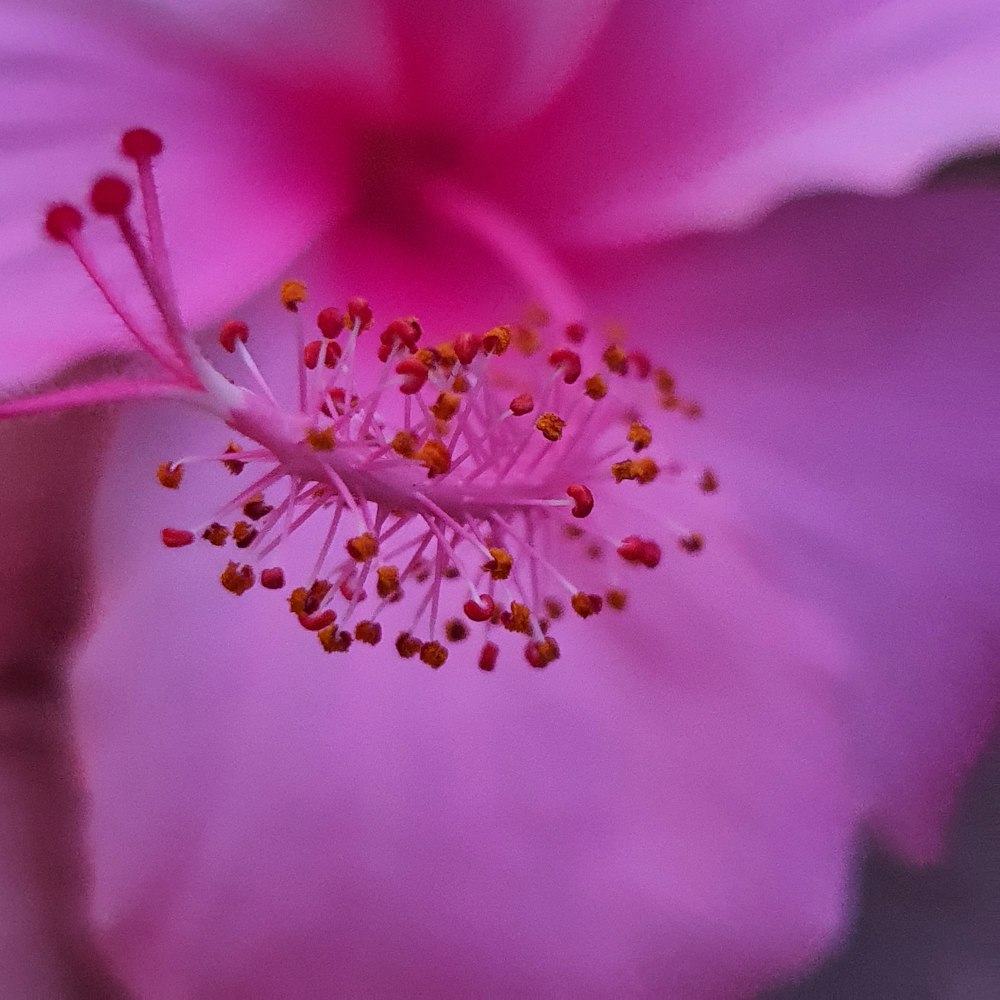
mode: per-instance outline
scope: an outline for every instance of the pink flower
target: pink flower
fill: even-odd
[[[37,243],[37,205],[76,192],[82,174],[107,168],[108,135],[138,120],[165,131],[169,151],[157,162],[181,312],[192,327],[220,320],[243,300],[254,354],[279,398],[295,400],[294,325],[282,339],[277,290],[289,267],[325,298],[366,293],[384,318],[414,314],[441,336],[488,328],[539,295],[560,321],[624,319],[639,350],[664,358],[709,415],[699,423],[650,418],[659,459],[703,457],[723,472],[720,495],[626,482],[619,516],[645,538],[671,521],[704,532],[709,545],[695,560],[674,553],[633,589],[631,608],[563,629],[560,661],[541,673],[510,657],[485,677],[462,647],[438,673],[365,649],[330,660],[273,595],[219,593],[218,555],[209,544],[165,553],[158,533],[164,522],[197,524],[218,497],[217,478],[188,474],[175,500],[150,475],[166,459],[220,448],[219,427],[160,403],[130,412],[104,473],[96,533],[101,606],[77,666],[78,717],[93,806],[96,917],[123,972],[141,995],[563,995],[742,996],[829,948],[842,928],[856,838],[870,829],[912,859],[931,859],[939,848],[952,793],[992,720],[998,694],[988,638],[996,626],[995,474],[984,446],[997,415],[995,331],[988,308],[1000,213],[994,194],[914,195],[894,202],[834,197],[790,206],[743,234],[660,243],[687,226],[745,220],[793,189],[834,181],[892,190],[960,143],[996,138],[997,14],[990,4],[826,4],[804,16],[783,2],[737,16],[729,6],[579,3],[466,13],[463,6],[341,5],[334,23],[316,3],[233,12],[224,5],[99,8],[80,21],[34,7],[5,13],[15,99],[5,173],[14,206],[5,240],[6,381],[34,379],[111,343],[112,326],[65,256]],[[200,402],[207,375],[178,337],[160,344]],[[122,288],[114,245],[91,224],[96,252]],[[241,401],[214,412],[241,431]]]

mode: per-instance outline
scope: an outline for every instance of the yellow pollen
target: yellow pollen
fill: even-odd
[[[447,473],[451,467],[451,455],[444,443],[432,439],[425,442],[415,454],[415,458],[428,469],[428,477],[430,478]]]
[[[637,422],[633,422],[627,434],[626,440],[632,444],[634,452],[639,452],[649,447],[652,441],[652,433],[649,427]]]
[[[485,354],[501,355],[507,351],[511,341],[511,331],[509,327],[505,326],[497,326],[492,329],[483,336],[482,343],[482,349]]]
[[[461,401],[461,397],[453,392],[442,391],[439,395],[436,401],[430,408],[431,413],[440,421],[448,421],[452,419],[458,411]]]
[[[618,345],[612,344],[603,352],[603,358],[609,370],[617,374],[622,375],[627,374],[627,355]]]
[[[292,312],[297,312],[300,304],[306,301],[307,297],[307,287],[303,282],[293,279],[284,281],[281,287],[280,294],[282,305],[288,310]]]
[[[512,601],[509,616],[503,625],[510,631],[520,633],[531,636],[530,609],[525,605],[516,601]]]
[[[452,342],[445,342],[437,346],[438,359],[441,366],[449,370],[453,368],[458,362],[458,357],[456,353]]]
[[[372,533],[366,532],[359,536],[349,539],[345,546],[349,555],[357,562],[367,562],[378,554],[378,541]]]
[[[230,561],[220,576],[220,581],[226,590],[238,596],[242,595],[255,584],[255,573],[249,565],[240,565],[234,562]]]
[[[229,536],[229,529],[225,526],[217,522],[214,522],[205,529],[201,537],[211,543],[213,546],[220,547],[224,545]]]
[[[376,587],[379,597],[385,599],[389,598],[398,593],[400,588],[398,567],[394,566],[388,565],[377,568],[377,583]]]
[[[258,531],[249,522],[241,520],[234,525],[232,532],[232,536],[237,546],[241,548],[245,548],[256,538]]]
[[[422,364],[429,369],[436,367],[439,360],[439,355],[435,350],[428,348],[419,348],[413,356],[413,357]]]
[[[171,489],[178,489],[183,478],[184,470],[183,465],[167,462],[158,466],[156,474],[159,483],[166,488]]]
[[[549,442],[555,442],[560,440],[567,422],[554,413],[550,412],[545,412],[538,417],[536,421],[535,426]]]
[[[481,566],[484,572],[488,572],[494,580],[506,580],[510,575],[512,568],[513,560],[511,555],[506,549],[495,547],[490,547],[489,552],[492,558]]]
[[[635,473],[635,477],[640,484],[647,484],[652,482],[658,477],[659,469],[655,461],[647,457],[643,457],[633,462],[633,468]]]
[[[604,398],[608,392],[607,381],[599,374],[595,374],[586,380],[585,385],[585,394],[594,401]]]
[[[352,641],[352,634],[337,628],[335,624],[328,626],[317,633],[318,638],[322,647],[327,653],[340,652],[345,652],[350,648]]]
[[[328,452],[334,450],[335,446],[335,435],[332,427],[328,427],[323,429],[311,428],[306,433],[306,442],[313,451],[320,452]]]
[[[635,480],[638,476],[636,469],[636,462],[630,459],[628,459],[612,464],[611,472],[617,484],[627,480]]]
[[[407,431],[399,431],[394,436],[391,443],[391,447],[396,453],[405,458],[412,458],[416,451],[416,439],[413,434]]]

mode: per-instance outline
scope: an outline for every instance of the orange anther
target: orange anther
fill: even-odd
[[[628,359],[626,354],[617,344],[612,344],[604,350],[602,357],[609,370],[617,374],[622,375],[627,374],[628,368]]]
[[[178,489],[183,479],[184,469],[183,465],[167,462],[158,466],[156,474],[159,483],[166,488],[173,489]]]
[[[322,429],[316,428],[310,428],[306,433],[305,441],[313,451],[320,452],[328,452],[334,450],[336,443],[336,439],[334,430],[332,425]]]
[[[436,641],[431,641],[422,644],[419,654],[421,661],[435,669],[440,668],[446,661],[448,657],[448,651],[442,644]]]
[[[245,469],[246,463],[235,459],[224,459],[223,464],[232,475],[238,475]],[[240,446],[232,442],[230,442],[225,450],[224,454],[231,455],[235,455],[239,453],[243,450]]]
[[[408,632],[402,632],[397,638],[395,644],[396,649],[399,655],[404,658],[411,658],[420,653],[423,643]]]
[[[233,538],[237,547],[242,549],[249,547],[256,538],[258,534],[258,530],[252,526],[249,522],[241,520],[236,523],[233,528],[232,533]]]
[[[351,558],[358,562],[367,562],[378,554],[378,539],[368,531],[348,540],[345,547]]]
[[[599,400],[605,397],[608,392],[608,386],[606,381],[601,374],[596,374],[585,380],[585,394],[594,401]]]
[[[425,442],[413,457],[427,468],[429,478],[445,474],[451,469],[451,453],[442,442],[433,439]]]
[[[469,633],[468,626],[459,619],[450,619],[445,623],[444,628],[445,636],[448,641],[454,643],[460,642],[467,638]]]
[[[649,447],[652,441],[652,433],[649,427],[643,424],[637,422],[633,422],[626,436],[626,440],[633,445],[633,451],[639,452]]]
[[[549,442],[555,442],[560,440],[567,422],[554,413],[550,412],[545,412],[538,417],[535,423],[535,426]]]
[[[680,547],[686,552],[692,554],[702,551],[704,547],[704,536],[696,532],[682,537],[678,540]]]
[[[699,481],[699,487],[701,491],[707,494],[713,493],[717,491],[719,487],[719,482],[717,477],[712,470],[706,469],[703,473]]]
[[[306,301],[307,297],[307,289],[305,284],[297,280],[291,279],[283,282],[280,292],[280,296],[282,304],[289,312],[297,312],[299,305]]]
[[[202,534],[202,538],[214,546],[219,547],[224,545],[229,536],[229,529],[224,525],[218,522],[212,522],[205,530]]]
[[[376,570],[377,576],[377,582],[376,589],[379,596],[384,599],[390,598],[399,592],[400,587],[398,567],[394,566],[388,565],[380,567]]]
[[[451,420],[457,412],[461,403],[461,397],[455,393],[444,391],[439,394],[436,401],[430,408],[431,413],[438,419],[444,421]]]
[[[348,651],[352,643],[352,635],[345,630],[337,629],[335,625],[330,625],[318,632],[318,638],[323,649],[328,653]]]
[[[509,327],[505,326],[496,326],[485,334],[482,339],[482,349],[485,354],[501,355],[506,352],[510,344],[511,338],[511,331]]]
[[[617,588],[611,588],[606,594],[606,600],[610,608],[621,611],[625,608],[627,601],[627,595],[625,591]]]
[[[238,596],[242,595],[255,584],[255,573],[249,565],[240,565],[234,562],[230,561],[220,576],[220,581],[226,590]]]
[[[358,623],[355,628],[354,636],[356,640],[373,646],[378,645],[382,638],[382,625],[373,621],[366,620]]]
[[[482,570],[489,573],[494,580],[506,580],[510,575],[512,568],[513,560],[511,554],[505,549],[497,547],[489,547],[491,559],[482,565]]]
[[[399,431],[394,436],[390,445],[393,451],[405,458],[412,458],[416,451],[416,439],[413,434],[407,431]]]
[[[578,592],[571,596],[571,605],[576,613],[583,618],[599,613],[603,606],[603,599],[598,595],[592,595],[581,592]]]
[[[510,610],[502,612],[500,618],[501,623],[507,630],[527,635],[531,635],[530,609],[525,604],[512,600]]]
[[[535,669],[540,669],[559,658],[559,648],[553,639],[547,637],[543,640],[530,642],[526,645],[524,653],[526,661]]]

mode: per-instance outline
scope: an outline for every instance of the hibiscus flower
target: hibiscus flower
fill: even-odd
[[[1000,209],[993,194],[825,197],[792,205],[739,234],[665,242],[688,228],[748,221],[789,192],[834,183],[894,191],[959,144],[996,139],[997,13],[988,3],[787,5],[580,3],[486,7],[303,3],[232,10],[223,4],[101,4],[81,14],[35,5],[4,10],[11,88],[4,251],[5,383],[22,388],[77,359],[122,349],[113,323],[71,258],[38,239],[38,207],[79,192],[81,176],[106,171],[112,138],[127,124],[146,123],[167,137],[156,164],[180,314],[192,330],[238,314],[250,328],[249,349],[278,400],[298,398],[297,329],[278,301],[283,279],[302,279],[322,306],[364,293],[385,320],[416,315],[435,342],[521,318],[529,300],[546,306],[559,350],[576,350],[565,324],[586,322],[583,364],[605,319],[628,324],[627,350],[665,361],[707,417],[686,422],[648,402],[635,356],[628,386],[659,463],[710,461],[723,485],[712,497],[667,475],[606,487],[625,561],[655,562],[645,546],[657,532],[709,540],[695,560],[677,549],[633,582],[628,604],[561,627],[558,660],[541,671],[512,656],[485,672],[460,643],[439,671],[356,641],[346,657],[328,655],[265,587],[237,596],[218,587],[218,552],[207,542],[165,552],[160,527],[203,522],[219,498],[219,478],[186,470],[181,491],[165,495],[152,471],[182,455],[218,453],[220,426],[167,401],[130,409],[100,475],[94,546],[97,605],[75,663],[76,713],[91,805],[95,920],[124,979],[142,996],[474,995],[742,996],[832,946],[847,919],[853,851],[867,830],[916,861],[939,851],[953,793],[995,714],[995,473],[985,448],[1000,398],[990,289]],[[57,586],[79,569],[89,501],[97,432],[73,420],[69,452],[41,462],[27,448],[7,467],[21,561],[58,541]],[[85,231],[115,288],[139,290],[112,222]],[[32,548],[24,521],[55,461],[68,505],[44,498],[45,536]],[[550,343],[526,378],[567,381],[571,358],[547,366]],[[175,333],[158,348],[178,374],[190,343]],[[72,633],[80,598],[68,587],[60,621]],[[300,533],[287,541],[288,561],[314,551]],[[616,589],[609,551],[595,575]],[[10,646],[37,644],[42,618]],[[578,491],[553,516],[587,506]]]

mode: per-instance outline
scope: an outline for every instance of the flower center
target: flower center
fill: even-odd
[[[148,235],[141,239],[129,215],[133,188],[115,175],[100,178],[91,190],[91,208],[114,221],[162,318],[162,329],[149,331],[136,322],[94,261],[83,234],[83,214],[65,202],[49,209],[45,229],[53,239],[67,244],[158,371],[156,379],[124,378],[0,404],[0,417],[145,396],[177,397],[218,417],[236,436],[217,453],[163,462],[156,473],[165,489],[180,489],[189,466],[210,462],[250,482],[200,526],[163,528],[162,542],[171,549],[203,544],[232,550],[220,573],[221,586],[238,597],[255,587],[285,592],[292,618],[329,652],[344,651],[355,642],[378,645],[386,618],[403,619],[394,642],[397,652],[437,668],[446,661],[450,647],[478,633],[478,666],[493,671],[503,642],[519,641],[528,664],[542,668],[560,656],[553,623],[570,612],[581,618],[624,610],[632,577],[661,566],[663,535],[672,532],[681,551],[699,552],[703,537],[663,522],[659,540],[639,533],[622,512],[621,492],[643,488],[663,475],[684,478],[683,467],[660,456],[647,410],[697,416],[697,405],[678,396],[672,375],[612,335],[553,318],[537,307],[521,322],[428,345],[416,317],[395,318],[377,333],[372,309],[364,298],[321,309],[306,322],[306,286],[290,279],[280,289],[296,345],[297,399],[281,404],[247,349],[251,330],[242,320],[228,320],[219,330],[219,346],[243,365],[242,385],[221,375],[184,326],[176,304],[151,167],[163,144],[153,133],[136,129],[123,136],[122,150],[137,166]],[[527,240],[490,208],[442,186],[430,200],[502,251]],[[553,295],[565,313],[575,298],[550,266]],[[306,563],[289,556],[291,536],[308,538]],[[714,474],[705,470],[696,484],[706,494],[718,488]]]

